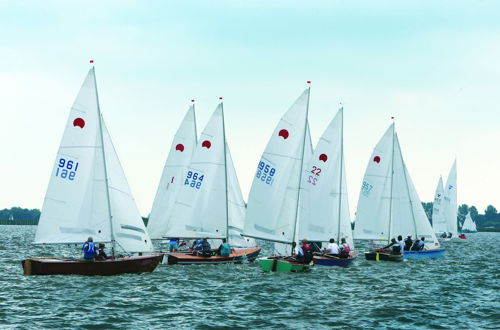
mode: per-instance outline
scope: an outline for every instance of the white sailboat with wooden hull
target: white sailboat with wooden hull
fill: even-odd
[[[305,149],[307,138],[307,119],[310,91],[308,87],[284,115],[276,127],[259,161],[249,196],[244,232],[244,236],[265,240],[272,242],[288,244],[291,252],[291,245],[296,239],[297,222],[299,217],[299,200]],[[310,265],[296,262],[286,257],[280,256],[273,256],[259,259],[261,269],[265,271],[281,271],[290,272],[306,271],[310,269]]]
[[[347,191],[343,145],[343,109],[340,109],[321,137],[310,160],[304,169],[300,201],[299,237],[307,237],[308,241],[321,242],[327,242],[333,237],[338,243],[343,237],[354,251],[354,244],[352,234]],[[329,255],[314,255],[314,265],[333,266],[349,266],[358,255],[353,251],[345,258]]]
[[[131,193],[122,168],[100,111],[94,70],[92,66],[87,76],[72,108],[69,117],[51,176],[35,238],[34,244],[83,244],[88,236],[92,236],[95,242],[111,243],[112,258],[93,262],[78,260],[46,258],[35,258],[27,259],[22,262],[25,275],[75,274],[86,275],[112,275],[124,273],[152,272],[162,259],[162,253],[151,253],[153,249],[150,239]],[[124,257],[117,257],[118,253],[128,255]]]
[[[375,147],[368,164],[363,181],[359,199],[354,234],[354,238],[385,242],[389,241],[399,235],[403,236],[410,235],[416,239],[424,237],[425,247],[423,251],[404,251],[404,257],[412,259],[435,258],[444,256],[444,251],[440,245],[428,220],[403,159],[394,124],[392,124]],[[379,260],[402,261],[403,254],[392,254],[387,251],[375,250],[365,253],[366,260]]]
[[[226,141],[223,108],[222,101],[214,112],[201,135],[188,166],[181,177],[181,183],[171,212],[167,220],[164,236],[172,238],[189,239],[195,239],[206,238],[216,240],[225,238],[232,247],[241,246],[242,237],[234,233],[242,231],[245,212],[245,206],[230,153]],[[199,256],[193,253],[179,252],[172,252],[168,254],[168,264],[187,264],[228,263],[241,262],[245,259],[254,260],[260,252],[260,248],[254,246],[234,249],[228,257],[212,255],[208,257]]]

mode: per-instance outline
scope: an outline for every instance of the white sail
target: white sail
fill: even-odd
[[[304,167],[300,200],[301,208],[299,227],[299,237],[306,237],[310,240],[327,242],[331,237],[338,241],[342,238],[346,238],[349,245],[353,248],[353,243],[347,193],[343,152],[343,109],[340,109],[321,137],[307,166]]]
[[[303,160],[309,97],[309,89],[306,89],[281,119],[274,131],[259,162],[249,196],[244,233],[248,236],[277,242],[290,243],[294,240],[298,208],[298,196],[302,172],[301,169]]]
[[[153,205],[147,228],[152,239],[160,239],[164,237],[166,230],[170,225],[167,221],[170,217],[177,194],[180,188],[183,184],[182,176],[188,166],[194,151],[196,147],[197,139],[195,115],[194,105],[191,105],[175,135],[166,161]]]
[[[109,242],[116,239],[119,246],[128,252],[137,252],[150,251],[152,246],[132,196],[105,125],[100,114],[93,67],[89,72],[71,109],[52,173],[43,206],[41,216],[35,237],[34,244],[61,243],[82,243],[91,235],[96,242]]]
[[[179,189],[172,212],[168,220],[169,225],[164,236],[170,237],[189,238],[223,238],[227,237],[226,188],[224,131],[223,124],[223,111],[222,104],[219,104],[202,133],[189,165],[182,177],[182,185]]]
[[[451,168],[446,184],[444,188],[444,195],[443,204],[446,216],[447,226],[447,232],[451,232],[454,238],[458,237],[457,220],[457,214],[458,210],[457,205],[457,176],[456,159]]]
[[[447,223],[444,209],[443,205],[444,191],[442,177],[440,177],[436,190],[433,204],[432,223],[433,228],[435,233],[442,233],[447,231]]]
[[[355,229],[355,238],[387,241],[398,236],[411,235],[415,238],[425,237],[425,243],[428,249],[439,248],[439,244],[424,210],[403,159],[397,135],[392,124],[377,145],[372,155],[364,178],[359,201]],[[384,160],[388,163],[384,165]]]
[[[466,217],[462,226],[462,231],[476,232],[477,230],[476,225],[472,219],[470,215],[470,213],[469,212],[466,216]]]
[[[370,158],[364,177],[359,197],[356,215],[354,234],[354,239],[386,240],[391,237],[389,230],[391,215],[392,177],[394,140],[394,123],[387,130],[375,147]]]

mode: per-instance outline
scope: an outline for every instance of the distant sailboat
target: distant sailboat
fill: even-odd
[[[447,223],[447,232],[450,233],[452,238],[457,238],[458,234],[458,224],[457,216],[458,212],[457,201],[457,169],[456,160],[455,160],[450,170],[446,184],[444,188],[443,209],[444,210]]]
[[[477,231],[476,225],[475,223],[472,219],[470,215],[470,213],[469,212],[466,216],[466,217],[462,226],[461,232],[472,233],[478,232]]]
[[[446,232],[448,228],[447,226],[446,213],[443,205],[444,191],[442,177],[440,177],[436,190],[433,205],[432,221],[432,225],[434,230],[434,233],[438,234],[442,234]]]
[[[147,227],[149,234],[152,239],[164,239],[169,225],[169,221],[177,195],[184,183],[182,176],[188,166],[197,143],[195,112],[194,102],[189,108],[184,118],[173,139],[153,204]]]
[[[9,216],[9,221],[14,221],[14,217],[12,213],[10,213]]]
[[[308,87],[283,116],[274,131],[259,161],[249,196],[244,232],[245,236],[288,245],[291,252],[291,245],[297,238],[297,223],[299,219],[299,198],[303,169],[304,157],[307,139],[307,120],[310,90]],[[265,271],[308,271],[310,266],[292,261],[285,258],[277,256],[259,259],[261,269]]]
[[[111,243],[113,258],[94,262],[49,258],[35,258],[23,260],[24,275],[76,274],[85,275],[110,275],[128,273],[150,272],[154,270],[163,257],[161,253],[155,253],[143,256],[144,252],[150,253],[154,249],[129,188],[127,181],[102,116],[99,105],[94,69],[92,66],[72,107],[51,176],[35,238],[34,244],[83,244],[88,236],[92,236],[95,242],[106,242]],[[115,257],[115,250],[129,255],[140,253],[136,256]]]
[[[228,146],[226,140],[223,107],[222,101],[217,107],[201,135],[188,166],[182,175],[182,183],[176,196],[175,203],[167,221],[164,236],[172,238],[197,239],[201,238],[216,239],[226,239],[234,247],[244,245],[240,234],[242,230],[245,211],[245,206]],[[255,259],[261,250],[257,247],[234,249],[229,257],[216,256],[204,257],[182,252],[172,252],[168,254],[168,264],[219,263],[226,263],[241,262],[245,257],[251,260]]]
[[[404,251],[404,257],[415,259],[443,257],[445,249],[440,249],[440,245],[429,222],[404,162],[394,124],[392,124],[385,133],[376,146],[372,154],[365,173],[359,199],[354,234],[354,238],[387,242],[399,235],[411,235],[416,239],[425,237],[425,249],[421,251]],[[403,255],[393,255],[375,250],[365,253],[366,260],[381,260],[400,261]]]
[[[309,162],[303,171],[302,186],[300,197],[299,237],[306,237],[311,241],[327,242],[333,237],[338,243],[343,237],[352,249],[354,249],[347,193],[343,146],[343,109],[341,108],[332,120],[320,139]],[[329,266],[349,266],[358,254],[353,251],[348,258],[342,258],[325,255],[313,257],[315,264]]]

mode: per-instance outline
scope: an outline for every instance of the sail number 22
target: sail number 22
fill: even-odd
[[[55,175],[63,179],[74,180],[75,178],[79,163],[71,160],[67,160],[63,158],[60,158],[58,162],[58,166]]]
[[[276,169],[274,168],[262,161],[260,161],[258,165],[258,168],[256,174],[256,178],[259,179],[267,184],[272,185],[272,184],[274,180],[274,176],[276,172]]]

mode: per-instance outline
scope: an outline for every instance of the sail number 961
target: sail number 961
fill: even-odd
[[[188,171],[184,182],[184,185],[188,185],[188,186],[193,188],[200,189],[201,186],[204,178],[204,177],[203,173],[201,176],[199,173],[192,171]]]
[[[74,180],[75,178],[79,163],[71,160],[67,160],[61,157],[58,161],[58,165],[55,176],[63,179]]]
[[[276,172],[276,169],[274,168],[262,161],[260,161],[258,165],[257,174],[256,172],[256,177],[267,184],[272,185],[272,184],[274,180],[274,176]]]

